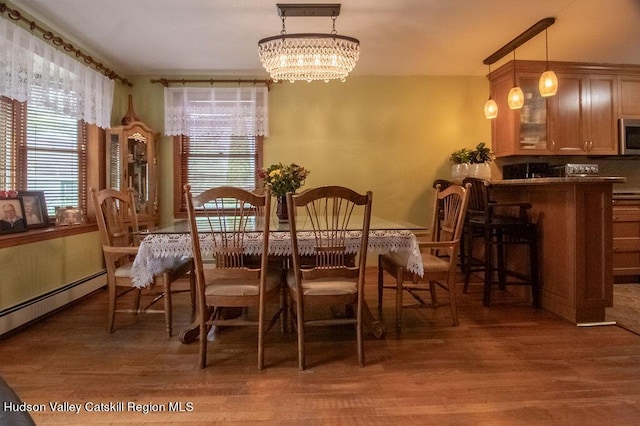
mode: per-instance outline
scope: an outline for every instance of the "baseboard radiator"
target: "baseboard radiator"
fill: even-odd
[[[106,273],[102,271],[90,276],[89,276],[37,297],[1,311],[0,312],[0,338],[4,334],[17,328],[34,321],[77,300],[98,289],[106,285]]]

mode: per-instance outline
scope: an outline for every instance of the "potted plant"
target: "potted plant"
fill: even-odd
[[[491,179],[491,173],[490,162],[496,157],[491,150],[484,142],[480,142],[470,154],[470,172],[468,176],[487,180]]]
[[[449,161],[451,165],[451,176],[453,181],[460,181],[469,175],[469,167],[470,157],[471,151],[466,148],[461,148],[451,153],[449,157]]]
[[[286,201],[286,192],[294,192],[302,186],[310,172],[309,170],[295,163],[284,165],[281,163],[271,164],[267,169],[258,172],[258,177],[262,180],[264,185],[270,184],[272,193],[277,197],[278,202],[276,212],[280,220],[284,221],[288,220]]]

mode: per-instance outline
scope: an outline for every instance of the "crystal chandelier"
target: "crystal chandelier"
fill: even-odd
[[[300,80],[307,81],[322,80],[326,82],[333,79],[345,81],[346,77],[353,69],[359,57],[359,40],[346,36],[338,35],[335,29],[335,22],[340,10],[340,4],[293,4],[289,5],[277,4],[278,10],[282,20],[282,30],[280,35],[270,37],[262,39],[258,42],[258,53],[262,64],[274,81],[287,80],[292,82]],[[290,16],[330,16],[333,22],[333,29],[330,34],[306,33],[286,34],[285,19]]]

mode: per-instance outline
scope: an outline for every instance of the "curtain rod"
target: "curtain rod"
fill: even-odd
[[[161,78],[159,79],[150,79],[151,83],[157,83],[161,84],[165,87],[169,87],[170,84],[176,84],[197,83],[208,83],[212,85],[215,83],[220,83],[251,84],[265,84],[270,91],[271,85],[275,82],[270,79],[171,79]]]
[[[491,65],[529,40],[555,23],[555,18],[549,17],[541,20],[536,23],[488,57],[482,62],[486,65]]]
[[[104,65],[85,53],[75,47],[63,39],[34,21],[32,21],[23,16],[19,10],[8,7],[6,3],[0,3],[0,14],[7,14],[8,18],[15,21],[24,21],[29,24],[28,28],[32,32],[37,29],[41,34],[43,39],[57,47],[60,46],[68,53],[74,53],[76,57],[81,57],[86,64],[94,66],[96,70],[112,80],[117,79],[127,86],[132,87],[132,83],[127,79],[122,77]]]

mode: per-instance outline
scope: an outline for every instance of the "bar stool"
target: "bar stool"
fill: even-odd
[[[492,286],[498,284],[500,289],[504,290],[507,285],[524,285],[531,286],[533,307],[540,307],[540,292],[538,274],[538,262],[537,229],[536,224],[529,221],[527,213],[531,207],[531,203],[496,203],[490,199],[491,182],[474,178],[465,178],[463,184],[470,184],[470,197],[466,223],[463,239],[463,258],[461,264],[465,276],[463,292],[467,293],[470,276],[473,272],[484,272],[483,306],[490,306]],[[528,246],[529,262],[529,270],[527,275],[509,268],[505,260],[505,247],[518,246]],[[483,239],[484,253],[481,259],[473,257],[473,239]],[[497,214],[497,210],[517,210],[517,215]]]

